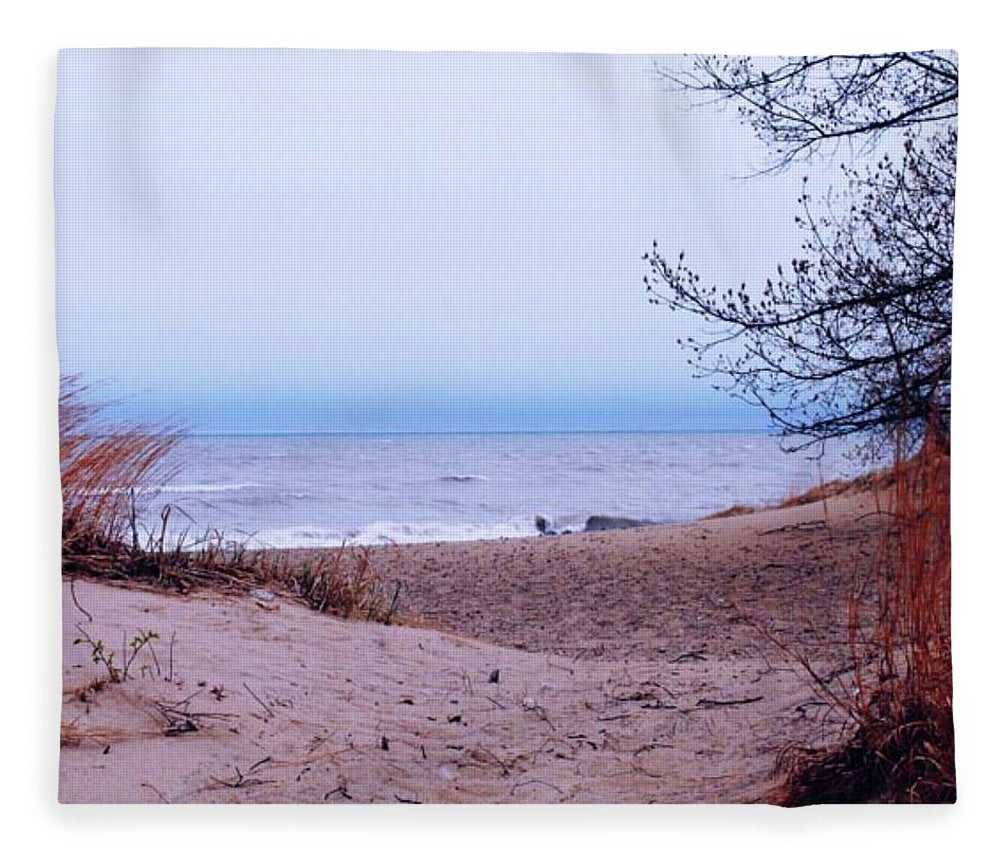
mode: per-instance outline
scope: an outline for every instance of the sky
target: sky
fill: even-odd
[[[762,414],[694,379],[676,339],[705,332],[704,323],[646,303],[643,254],[655,238],[667,258],[680,251],[703,278],[727,287],[762,280],[797,252],[801,238],[793,223],[803,170],[744,180],[767,156],[730,110],[689,104],[654,75],[654,66],[681,59],[633,55],[414,53],[283,50],[71,50],[60,53],[56,126],[57,324],[61,369],[99,383],[120,414],[146,420],[177,419],[196,432],[320,432],[586,430],[721,430],[765,427]]]

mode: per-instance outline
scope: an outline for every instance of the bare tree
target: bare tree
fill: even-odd
[[[814,198],[805,182],[797,222],[805,233],[801,256],[757,289],[706,286],[680,255],[671,265],[656,246],[645,257],[652,271],[644,279],[650,300],[676,311],[693,313],[713,324],[710,337],[682,341],[698,374],[721,378],[715,385],[764,408],[791,448],[837,437],[905,429],[913,440],[921,438],[931,422],[946,435],[950,426],[952,261],[956,151],[957,68],[951,55],[923,53],[776,60],[767,69],[747,58],[695,58],[689,72],[660,72],[676,86],[737,100],[740,114],[775,151],[774,170],[815,154],[824,147],[850,141],[854,151],[872,152],[881,134],[894,133],[896,155],[884,155],[861,167],[857,158],[842,166],[846,190]]]
[[[809,158],[825,148],[835,148],[842,144],[869,151],[886,131],[918,132],[927,124],[953,123],[957,117],[958,71],[956,55],[946,52],[897,53],[757,59],[749,57],[703,56],[689,57],[683,69],[657,65],[656,72],[676,91],[704,95],[708,101],[734,101],[739,117],[766,143],[777,158],[767,171],[780,170],[798,159]]]

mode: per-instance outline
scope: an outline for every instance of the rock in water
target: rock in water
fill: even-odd
[[[540,535],[553,535],[557,533],[551,528],[547,519],[540,515],[536,515],[535,520],[535,526]]]
[[[603,515],[595,515],[588,518],[584,528],[584,532],[592,532],[610,530],[634,528],[654,524],[652,520],[640,520],[623,517],[615,517]]]

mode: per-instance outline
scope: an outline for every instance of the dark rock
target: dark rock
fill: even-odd
[[[535,526],[540,535],[548,536],[556,534],[545,517],[536,514],[535,521]]]
[[[623,517],[614,517],[602,515],[595,515],[588,518],[584,528],[584,532],[593,532],[611,530],[634,528],[654,524],[654,522],[649,520],[640,520]]]

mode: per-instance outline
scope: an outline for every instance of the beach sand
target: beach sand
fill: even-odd
[[[772,637],[813,662],[815,670],[835,676],[847,666],[846,603],[851,586],[875,551],[882,519],[872,496],[858,493],[812,504],[681,525],[529,539],[380,547],[372,561],[389,583],[400,580],[406,588],[401,626],[339,620],[282,597],[273,606],[243,595],[200,589],[187,595],[80,580],[64,593],[64,697],[59,799],[64,802],[426,802],[755,802],[774,786],[776,758],[790,745],[823,745],[835,739],[842,719],[823,704],[795,657],[773,644]],[[77,623],[120,653],[123,634],[154,630],[157,668],[148,648],[140,651],[127,682],[86,690],[103,671],[77,639]],[[184,712],[198,731],[184,731]]]

